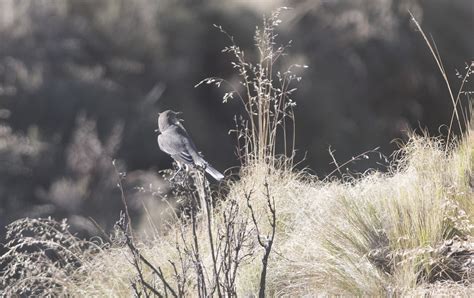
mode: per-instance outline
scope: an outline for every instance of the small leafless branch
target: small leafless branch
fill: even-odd
[[[137,272],[139,278],[141,283],[144,287],[148,289],[154,294],[160,297],[167,297],[168,295],[164,296],[154,287],[148,283],[145,279],[143,275],[143,271],[141,267],[141,263],[145,264],[161,281],[163,285],[166,292],[169,291],[173,297],[178,297],[174,289],[170,285],[164,276],[162,271],[160,267],[155,267],[140,253],[138,249],[135,245],[133,240],[127,231],[127,226],[124,214],[122,212],[120,219],[117,223],[116,226],[119,230],[123,232],[123,236],[125,237],[125,243],[132,253],[133,257],[132,263]]]
[[[136,281],[131,281],[131,286],[133,290],[133,292],[135,296],[135,297],[140,298],[142,297],[142,293],[141,292],[138,288],[137,283]],[[149,296],[145,289],[144,291],[145,297],[149,297]]]
[[[276,229],[276,210],[274,197],[271,195],[269,186],[268,182],[265,182],[264,185],[265,190],[264,194],[267,201],[268,212],[269,210],[268,219],[271,230],[267,236],[262,236],[260,232],[258,221],[256,217],[255,212],[250,202],[252,195],[252,191],[248,192],[245,196],[246,196],[247,206],[250,211],[251,217],[257,233],[257,239],[259,244],[264,250],[264,254],[262,258],[262,266],[260,279],[259,292],[259,298],[265,298],[266,279],[268,264],[269,257],[271,252],[274,241]]]
[[[124,206],[125,213],[127,218],[126,228],[127,234],[128,232],[133,239],[133,231],[132,227],[131,218],[129,212],[123,187],[122,180],[125,176],[125,174],[119,171],[118,170],[116,166],[116,161],[114,160],[113,159],[112,163],[118,178],[117,187],[119,188],[121,195],[122,202]]]
[[[326,176],[322,181],[326,181],[331,178],[333,174],[337,173],[338,171],[341,176],[343,174],[341,170],[342,168],[351,163],[353,163],[360,160],[369,158],[368,154],[373,153],[378,153],[379,147],[373,148],[375,149],[368,150],[364,152],[352,157],[352,158],[341,164],[338,164],[338,163],[334,155],[335,151],[330,148],[332,147],[329,147],[329,153],[333,161],[331,162],[337,167],[327,175]]]

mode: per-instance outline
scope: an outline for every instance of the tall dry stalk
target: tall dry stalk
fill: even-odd
[[[213,25],[229,38],[232,45],[225,47],[222,51],[233,55],[234,59],[231,63],[236,70],[240,79],[240,84],[239,88],[223,78],[215,77],[209,77],[198,83],[196,87],[203,84],[214,84],[219,88],[223,82],[231,90],[223,95],[223,103],[236,96],[246,110],[246,117],[236,117],[236,129],[239,154],[242,164],[266,164],[272,166],[276,166],[280,156],[285,157],[285,166],[292,167],[295,150],[295,122],[294,109],[296,105],[291,96],[296,90],[293,86],[295,81],[299,82],[302,78],[293,72],[295,68],[308,67],[292,63],[285,71],[279,71],[277,63],[280,58],[286,55],[286,50],[291,46],[291,41],[281,47],[276,45],[277,32],[275,32],[281,21],[279,17],[282,11],[288,9],[284,7],[274,11],[270,17],[264,17],[262,28],[257,27],[254,38],[256,48],[258,55],[258,61],[252,62],[246,57],[244,52],[235,42],[234,38],[220,26]]]
[[[449,124],[445,150],[448,150],[450,143],[453,126],[454,118],[456,118],[457,123],[460,135],[463,136],[465,131],[468,132],[469,118],[470,114],[469,110],[470,106],[468,107],[468,111],[464,111],[463,107],[460,103],[460,98],[462,94],[470,94],[472,93],[464,90],[465,85],[470,75],[474,73],[474,60],[466,64],[464,76],[457,72],[458,78],[462,79],[461,84],[455,97],[453,92],[439,52],[433,38],[431,43],[422,28],[412,13],[409,12],[413,23],[422,36],[430,51],[434,59],[446,85],[453,107],[453,112]],[[463,123],[464,125],[464,131],[463,129]]]

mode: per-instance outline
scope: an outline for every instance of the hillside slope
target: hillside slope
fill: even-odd
[[[258,246],[255,227],[249,219],[248,197],[254,211],[261,235],[272,230],[267,220],[269,196],[273,201],[276,211],[276,228],[273,249],[270,255],[267,279],[267,292],[274,296],[295,296],[323,294],[348,295],[417,295],[432,294],[467,295],[472,292],[474,247],[473,241],[474,197],[474,138],[471,131],[460,144],[446,153],[440,141],[414,136],[397,155],[397,160],[388,173],[373,172],[356,179],[324,181],[303,172],[298,173],[259,166],[244,168],[240,180],[228,183],[228,194],[221,198],[212,216],[211,231],[217,236],[225,225],[224,213],[228,215],[231,206],[238,206],[237,217],[243,221],[247,237],[242,249],[243,254],[250,254],[239,263],[236,279],[237,294],[247,296],[258,292],[263,249]],[[113,244],[85,243],[62,231],[61,237],[52,237],[50,248],[62,247],[74,253],[81,264],[73,269],[55,262],[32,262],[33,269],[18,276],[5,278],[3,286],[6,294],[28,292],[36,285],[38,289],[50,282],[49,293],[85,296],[129,296],[132,292],[130,285],[137,277],[132,255],[117,233]],[[196,295],[196,283],[194,265],[188,260],[180,263],[180,251],[192,242],[191,225],[174,222],[165,233],[158,232],[143,242],[135,240],[136,246],[142,255],[161,270],[167,279],[174,280],[171,262],[188,266],[179,276],[186,277],[183,293],[188,296]],[[197,218],[197,235],[204,271],[211,277],[213,263],[211,257],[206,216],[202,212]],[[17,264],[26,264],[19,249],[10,254],[17,257],[9,260],[10,274]],[[160,288],[159,280],[142,264],[144,279]],[[79,246],[70,243],[81,243],[82,250],[73,250]],[[45,236],[36,230],[36,239]],[[215,237],[217,243],[223,243],[223,238]],[[22,227],[28,226],[26,219]]]

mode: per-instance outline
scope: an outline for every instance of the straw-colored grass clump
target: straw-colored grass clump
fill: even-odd
[[[322,294],[339,295],[415,295],[432,294],[467,295],[472,292],[473,246],[473,226],[474,136],[467,134],[464,141],[456,148],[447,153],[437,140],[414,136],[399,153],[397,161],[388,173],[375,172],[354,180],[324,182],[303,172],[281,171],[260,166],[243,169],[241,180],[229,184],[230,191],[215,210],[214,229],[218,229],[221,219],[219,212],[226,209],[226,203],[236,200],[242,211],[242,219],[247,213],[245,196],[252,189],[253,195],[251,201],[261,226],[260,233],[268,232],[265,187],[266,182],[276,206],[277,224],[274,248],[269,265],[267,291],[271,296],[296,296]],[[131,254],[124,246],[117,245],[102,251],[86,261],[76,272],[65,279],[63,291],[75,295],[100,296],[128,296],[131,292],[129,285],[136,274],[130,262]],[[168,277],[172,275],[168,260],[177,260],[176,243],[182,235],[190,241],[190,229],[177,225],[164,234],[139,244],[140,251],[152,262],[160,266]],[[246,295],[258,292],[262,248],[256,246],[249,248],[253,254],[241,264],[237,280],[238,295]],[[206,222],[202,220],[198,225],[204,268],[211,268]],[[193,296],[193,279],[190,277],[187,294]]]

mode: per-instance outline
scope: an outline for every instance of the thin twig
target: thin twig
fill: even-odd
[[[127,215],[127,230],[130,234],[130,235],[133,239],[133,230],[131,224],[132,224],[131,219],[128,208],[122,182],[122,175],[118,170],[116,166],[116,161],[114,160],[113,159],[112,164],[118,177],[118,181],[117,185],[120,191],[121,195],[122,202],[124,206],[126,217]]]
[[[457,104],[455,99],[446,73],[443,65],[438,51],[437,50],[436,45],[433,41],[433,45],[431,44],[420,25],[411,12],[409,11],[412,20],[418,30],[421,34],[424,40],[432,54],[435,61],[446,84],[453,106],[453,113],[455,114],[458,124],[460,133],[462,133],[462,128],[460,119],[457,108]],[[450,136],[451,132],[451,126],[447,134],[446,146],[446,150],[449,145]]]

